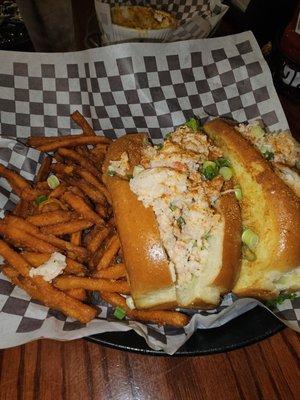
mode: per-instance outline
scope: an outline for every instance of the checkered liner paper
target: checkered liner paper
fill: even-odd
[[[287,122],[273,86],[270,73],[252,34],[247,32],[242,34],[222,38],[198,40],[166,44],[124,44],[74,53],[52,54],[1,52],[0,75],[0,162],[18,172],[26,178],[33,179],[43,156],[37,151],[22,144],[22,140],[30,135],[35,136],[63,135],[69,133],[75,134],[79,132],[70,119],[70,114],[77,109],[86,117],[96,132],[114,138],[133,131],[148,131],[156,144],[165,134],[195,115],[225,116],[241,121],[260,119],[272,130],[287,128]],[[102,332],[134,330],[145,339],[150,347],[172,354],[188,339],[197,328],[204,329],[221,325],[256,306],[258,302],[252,299],[236,299],[228,294],[217,310],[196,313],[188,326],[183,329],[166,328],[130,321],[118,321],[113,318],[113,309],[95,296],[93,301],[99,309],[98,318],[84,326],[32,300],[20,289],[12,285],[4,276],[0,274],[0,348],[10,347],[43,337],[68,340]],[[276,312],[282,321],[294,329],[299,330],[300,298],[292,301],[286,300]],[[0,179],[0,205],[3,210],[11,209],[17,200],[7,183]]]
[[[99,22],[105,32],[109,32],[111,28],[110,7],[113,7],[117,5],[133,5],[150,6],[160,10],[166,11],[172,14],[179,22],[179,26],[171,33],[167,37],[165,41],[169,42],[173,41],[207,37],[224,15],[228,9],[228,6],[222,4],[221,0],[174,0],[171,2],[167,0],[95,0],[95,6]],[[106,37],[106,41],[110,42],[110,40]]]

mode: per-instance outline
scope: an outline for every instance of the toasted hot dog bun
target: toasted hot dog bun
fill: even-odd
[[[147,134],[131,134],[122,137],[112,143],[109,147],[104,164],[103,175],[103,180],[111,194],[116,223],[122,247],[123,254],[130,283],[133,300],[137,308],[171,308],[177,304],[175,287],[171,272],[169,268],[169,262],[165,251],[161,241],[155,215],[151,207],[145,208],[143,204],[131,190],[127,180],[114,176],[108,176],[107,171],[110,161],[120,159],[123,152],[127,152],[129,159],[129,163],[132,168],[139,163],[142,149],[147,139]]]
[[[243,195],[241,204],[243,225],[252,230],[259,236],[259,242],[255,250],[256,260],[250,261],[243,259],[239,278],[232,291],[240,296],[246,296],[267,299],[277,297],[281,290],[294,291],[300,289],[300,200],[292,189],[285,184],[282,179],[274,173],[269,162],[265,160],[259,152],[241,135],[237,132],[233,126],[222,120],[216,119],[204,125],[205,132],[223,152],[225,157],[230,160],[234,170],[235,176],[241,187]]]
[[[216,208],[221,216],[221,220],[214,235],[209,238],[209,254],[205,263],[204,273],[199,276],[194,276],[187,286],[177,286],[177,297],[179,305],[183,307],[207,309],[212,308],[219,304],[221,295],[230,292],[237,280],[240,268],[241,254],[241,234],[242,228],[240,208],[234,194],[228,193],[220,197],[216,204]],[[224,190],[230,189],[231,183],[226,183]]]
[[[135,134],[122,137],[110,145],[104,165],[104,172],[103,179],[111,195],[118,230],[131,287],[133,300],[137,308],[159,307],[164,308],[176,306],[191,307],[212,308],[219,304],[221,295],[231,290],[236,280],[239,270],[241,254],[241,233],[242,225],[239,205],[233,193],[228,193],[221,196],[215,205],[221,219],[213,235],[209,239],[209,253],[204,263],[201,273],[183,285],[174,284],[175,277],[169,266],[169,260],[162,242],[157,221],[152,207],[145,207],[130,188],[128,181],[116,176],[108,176],[107,172],[110,162],[114,160],[119,160],[123,153],[127,152],[131,169],[140,163],[141,153],[147,139],[145,134]],[[231,183],[226,183],[224,190],[230,189]]]

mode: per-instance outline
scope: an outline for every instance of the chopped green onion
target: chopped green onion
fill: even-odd
[[[258,125],[255,125],[250,128],[250,135],[255,138],[262,138],[265,134],[265,132],[262,127]]]
[[[262,153],[263,157],[267,159],[267,160],[271,160],[274,159],[274,153],[267,150]]]
[[[112,176],[116,175],[116,172],[113,170],[108,170],[107,174],[110,176]]]
[[[156,146],[157,150],[161,150],[163,148],[163,144],[161,143],[160,143]]]
[[[230,167],[231,165],[230,161],[222,157],[219,158],[215,160],[215,161],[219,168],[224,167]]]
[[[204,240],[208,240],[210,238],[211,234],[211,229],[209,229],[209,231],[205,234],[202,236],[203,241]]]
[[[183,217],[180,216],[176,221],[177,221],[177,224],[180,229],[181,229],[184,224],[186,223]]]
[[[211,180],[218,175],[218,167],[216,163],[212,161],[206,161],[203,163],[202,170],[203,174],[207,180]]]
[[[234,187],[234,191],[236,199],[239,201],[241,201],[243,197],[243,194],[240,186],[238,185]]]
[[[290,299],[288,300],[293,300],[297,298],[297,294],[295,293],[281,293],[278,297],[272,300],[267,301],[266,303],[267,307],[271,308],[275,308],[277,306],[282,304],[285,300]]]
[[[198,120],[194,118],[192,118],[187,121],[186,121],[185,125],[193,130],[198,131],[200,129],[200,125]]]
[[[250,229],[245,229],[243,233],[242,234],[242,241],[249,249],[253,251],[256,248],[259,241],[259,238],[257,234],[255,233]]]
[[[249,249],[249,247],[245,246],[244,245],[242,250],[243,254],[243,257],[249,261],[255,261],[257,257],[256,258],[256,254]]]
[[[41,195],[39,196],[35,199],[35,203],[38,205],[39,205],[48,200],[48,197],[45,195]]]
[[[231,179],[232,175],[233,175],[232,170],[231,168],[227,167],[221,167],[219,171],[219,173],[226,181]]]
[[[56,175],[50,175],[47,179],[48,186],[52,189],[53,189],[57,188],[60,184],[60,182]]]
[[[113,315],[118,319],[121,320],[126,316],[126,314],[125,310],[121,309],[123,308],[117,307],[116,308]]]
[[[170,132],[165,135],[164,139],[169,139],[171,136],[173,132]]]
[[[176,210],[177,208],[177,206],[173,205],[175,204],[170,203],[169,208],[172,212]]]
[[[137,176],[139,174],[143,171],[144,171],[144,168],[140,165],[136,165],[133,169],[133,177]]]
[[[194,240],[192,248],[193,246],[193,248],[197,247],[197,240]]]

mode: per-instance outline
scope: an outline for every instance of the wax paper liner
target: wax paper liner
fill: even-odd
[[[112,24],[110,9],[116,5],[149,5],[159,10],[170,12],[179,22],[178,27],[172,30],[159,39],[158,30],[148,34],[147,30],[142,32],[143,40],[155,41],[156,40],[167,42],[207,37],[217,25],[228,9],[228,6],[224,5],[220,0],[175,0],[171,2],[167,0],[130,0],[126,1],[120,0],[95,0],[95,7],[100,29],[102,32],[102,40],[103,44],[110,44],[122,41],[128,41],[128,36],[126,35],[122,39],[122,33],[117,26]]]
[[[76,134],[80,130],[71,122],[70,114],[77,109],[88,119],[96,132],[114,138],[132,131],[148,131],[156,144],[165,134],[194,115],[221,115],[241,121],[260,119],[272,130],[287,129],[287,122],[272,83],[271,75],[252,34],[246,33],[222,38],[198,40],[164,44],[124,44],[74,53],[56,54],[0,52],[0,162],[15,170],[28,179],[33,179],[43,157],[37,150],[27,147],[22,143],[28,135],[39,136],[62,135],[69,133]],[[0,274],[0,348],[10,347],[43,337],[65,340],[69,340],[101,332],[134,330],[145,338],[149,346],[172,354],[184,343],[197,328],[203,329],[220,326],[257,305],[258,301],[251,299],[236,299],[230,294],[225,297],[222,303],[216,310],[199,312],[194,315],[189,325],[183,329],[164,328],[132,321],[117,322],[113,316],[113,308],[96,298],[95,302],[99,309],[99,317],[85,326],[32,300],[20,289],[12,285],[4,276]],[[295,330],[299,330],[299,298],[292,301],[286,300],[276,311],[281,320]],[[0,179],[0,207],[4,210],[11,209],[18,200],[5,180]]]

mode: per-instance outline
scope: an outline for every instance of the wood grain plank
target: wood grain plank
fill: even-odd
[[[13,348],[3,351],[2,365],[0,373],[1,400],[18,400],[18,390],[19,372],[19,368],[21,352],[21,347],[16,347],[18,348]]]
[[[254,345],[227,353],[200,357],[158,357],[137,355],[103,347],[83,340],[68,342],[59,342],[44,340],[0,351],[0,400],[7,400],[51,400],[87,400],[93,399],[164,400],[182,399],[195,400],[248,400],[265,399],[272,400],[283,399],[296,400],[300,389],[299,356],[300,352],[299,336],[287,328],[285,331]]]

